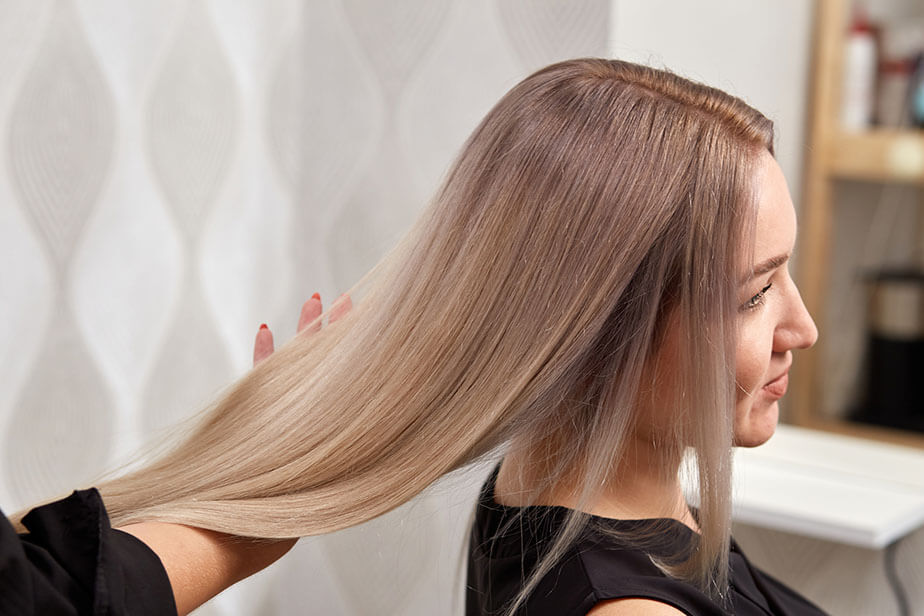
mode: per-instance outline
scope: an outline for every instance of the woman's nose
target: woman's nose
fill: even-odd
[[[792,299],[787,306],[787,311],[777,330],[778,344],[778,351],[782,352],[793,349],[804,349],[814,345],[818,337],[818,330],[802,299],[794,283],[791,288]]]

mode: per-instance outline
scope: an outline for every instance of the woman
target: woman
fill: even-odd
[[[558,131],[522,129],[541,122],[531,118],[512,123],[524,148],[528,177],[518,198],[562,214],[556,224],[572,230],[581,246],[599,244],[603,250],[585,255],[600,277],[584,303],[605,302],[587,342],[569,364],[568,381],[552,389],[560,398],[548,404],[545,414],[513,436],[504,462],[481,498],[470,554],[468,614],[503,613],[527,604],[529,614],[591,613],[596,615],[747,612],[748,601],[764,599],[774,612],[815,613],[812,607],[746,566],[736,554],[729,593],[729,490],[731,445],[759,446],[772,435],[793,349],[810,346],[818,334],[785,267],[795,242],[795,216],[784,178],[774,159],[771,122],[735,98],[658,71],[616,62],[565,63],[539,72],[520,86],[529,106],[517,100],[517,88],[507,99],[510,109],[541,109],[546,121],[568,118]],[[678,471],[685,448],[695,453],[700,477],[700,514],[692,516],[681,490]],[[740,585],[755,578],[761,589],[749,594]],[[586,284],[594,274],[578,275],[575,284]],[[669,575],[686,583],[665,585]]]
[[[473,543],[469,613],[511,613],[528,605],[531,613],[550,598],[547,581],[562,571],[590,528],[641,553],[665,579],[677,581],[716,610],[729,605],[731,447],[759,444],[771,436],[793,349],[812,345],[816,331],[785,268],[796,234],[791,202],[773,156],[772,122],[734,97],[665,72],[612,60],[574,60],[544,68],[514,87],[475,129],[427,212],[401,243],[364,279],[362,300],[337,323],[311,336],[300,336],[258,365],[211,408],[188,440],[158,462],[98,487],[113,524],[136,534],[164,560],[181,613],[241,576],[234,565],[205,584],[189,568],[198,553],[232,559],[244,546],[266,557],[240,559],[263,566],[291,543],[227,542],[225,536],[285,540],[337,530],[371,519],[409,500],[438,478],[506,444],[508,454],[482,500]],[[662,614],[687,609],[670,598],[635,588],[628,595],[559,603],[563,613]],[[518,521],[535,527],[536,551],[500,555],[517,564],[497,577],[492,544]],[[677,469],[685,451],[691,452],[698,472],[699,508],[691,514],[678,487]],[[684,540],[663,549],[664,528],[677,532],[673,520],[691,530]],[[657,523],[603,529],[600,520],[660,519]],[[501,526],[493,528],[486,509],[505,507]]]

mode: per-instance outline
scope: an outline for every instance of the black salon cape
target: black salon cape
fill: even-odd
[[[141,541],[129,534],[111,528],[103,503],[96,489],[72,492],[69,497],[32,510],[22,520],[29,532],[18,536],[4,514],[0,516],[0,616],[60,616],[82,615],[105,616],[176,616],[177,612],[169,580],[158,556]]]
[[[584,616],[597,602],[622,598],[650,598],[668,604],[691,616],[824,616],[824,612],[783,584],[753,566],[733,540],[730,555],[730,605],[722,607],[692,585],[668,577],[654,565],[646,552],[623,543],[602,531],[603,527],[636,536],[658,523],[657,541],[648,548],[652,554],[668,559],[690,547],[693,531],[677,520],[618,520],[591,516],[591,524],[542,580],[523,606],[516,612],[517,616]],[[541,506],[520,508],[501,506],[493,498],[497,469],[483,487],[475,517],[469,551],[466,616],[502,615],[506,604],[516,596],[542,552],[549,546],[569,511],[562,507]]]

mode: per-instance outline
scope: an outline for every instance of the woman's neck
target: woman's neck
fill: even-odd
[[[678,474],[681,459],[666,459],[651,440],[633,436],[626,445],[626,452],[618,468],[596,493],[581,503],[582,481],[576,473],[560,478],[549,490],[536,494],[536,486],[530,483],[530,469],[535,468],[528,452],[514,450],[504,458],[495,487],[495,498],[498,503],[510,506],[523,506],[527,504],[561,506],[580,510],[597,516],[618,519],[674,518],[695,530],[699,529],[685,500]]]

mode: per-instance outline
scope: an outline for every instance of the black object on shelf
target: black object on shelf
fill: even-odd
[[[867,347],[865,360],[866,390],[861,403],[852,414],[854,420],[889,427],[924,432],[924,271],[904,269],[900,270],[884,270],[868,276],[869,298]]]
[[[909,90],[909,105],[912,124],[920,128],[924,128],[924,50],[915,57],[915,68],[911,80]]]

